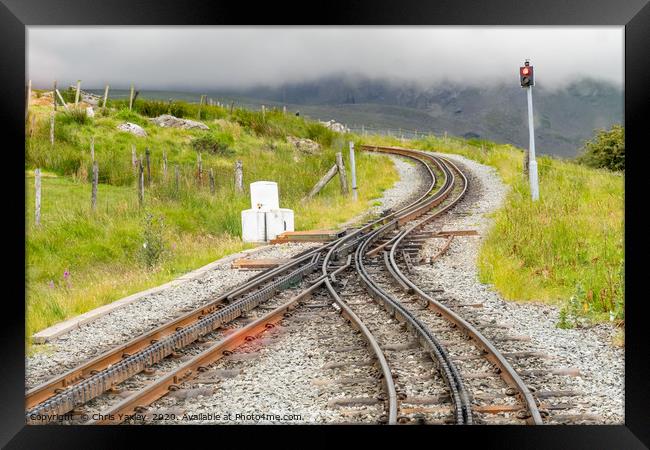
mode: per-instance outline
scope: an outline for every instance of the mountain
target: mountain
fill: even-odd
[[[391,81],[344,77],[330,77],[310,82],[289,84],[278,87],[259,87],[238,91],[219,92],[229,96],[286,105],[310,116],[324,120],[333,119],[351,125],[362,125],[383,128],[397,128],[444,133],[472,138],[482,138],[524,147],[528,145],[527,107],[525,91],[516,82],[509,84],[492,84],[479,87],[447,82],[424,86],[408,83],[399,84]],[[585,139],[590,139],[597,128],[609,128],[613,123],[623,123],[623,91],[608,82],[590,79],[579,79],[557,89],[545,88],[539,80],[533,91],[535,119],[536,148],[538,153],[567,157],[574,157]]]

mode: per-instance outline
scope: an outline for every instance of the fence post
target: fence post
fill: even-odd
[[[79,106],[78,105],[79,100],[80,96],[80,88],[81,80],[78,80],[77,83],[76,87],[75,102],[75,107]]]
[[[105,109],[106,107],[107,100],[109,91],[109,85],[107,84],[105,88],[104,96],[103,100],[103,104],[102,109]]]
[[[40,168],[36,168],[34,172],[35,178],[35,223],[38,227],[40,225],[41,213],[41,173]]]
[[[54,141],[55,121],[55,112],[53,111],[51,112],[50,123],[50,141],[52,148],[54,145]]]
[[[137,184],[138,188],[138,192],[139,204],[141,208],[144,204],[144,168],[142,160],[141,159],[138,163],[138,180]]]
[[[265,120],[265,105],[262,105],[262,119]]]
[[[31,122],[29,130],[29,135],[31,139],[33,136],[35,125],[35,115],[31,115]]]
[[[284,105],[283,108],[283,114],[286,115],[287,109],[286,110],[286,105]]]
[[[131,84],[130,89],[129,105],[129,109],[130,111],[132,110],[134,93],[134,86],[135,85]]]
[[[523,174],[526,176],[528,176],[529,172],[529,159],[530,161],[529,153],[529,149],[527,148],[525,149],[524,150],[523,170]]]
[[[58,81],[54,80],[53,85],[53,89],[52,93],[53,99],[53,103],[54,111],[58,110],[57,109],[57,102],[56,98],[57,86],[57,82]]]
[[[150,156],[150,151],[148,147],[146,147],[145,152],[146,163],[147,169],[147,186],[150,187],[152,182],[151,177]]]
[[[351,174],[351,180],[353,196],[354,201],[356,201],[358,197],[357,189],[356,170],[354,143],[350,140],[349,145],[350,158]]]
[[[198,175],[198,182],[199,186],[202,186],[202,160],[200,151],[197,155]]]
[[[132,162],[132,166],[135,170],[137,164],[136,149],[134,144],[132,144],[132,159],[131,157]]]
[[[214,194],[215,192],[215,183],[214,172],[213,168],[210,168],[209,175],[210,190],[211,194]]]
[[[237,193],[240,194],[244,192],[243,183],[243,164],[241,160],[237,160],[235,164],[235,188]]]
[[[345,167],[343,162],[342,153],[337,151],[336,156],[336,164],[338,168],[339,176],[341,187],[341,193],[347,196],[348,192],[348,188]]]
[[[201,95],[200,100],[198,111],[198,120],[201,120],[201,111],[204,100],[205,95]]]
[[[94,212],[96,209],[97,192],[98,184],[98,164],[97,162],[93,160],[93,172],[92,185],[91,204],[91,208]]]
[[[94,164],[95,160],[94,141],[94,136],[92,136],[90,142],[90,146],[91,160]]]
[[[167,178],[167,159],[165,150],[163,150],[163,178],[166,182]]]

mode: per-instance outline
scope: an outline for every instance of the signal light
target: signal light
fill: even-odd
[[[534,85],[534,73],[533,66],[530,66],[527,60],[524,67],[520,67],[520,83],[522,87],[529,87]]]

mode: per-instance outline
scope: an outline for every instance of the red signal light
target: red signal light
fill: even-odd
[[[522,70],[522,74],[524,75],[528,75],[529,74],[529,70],[528,67],[524,67]]]

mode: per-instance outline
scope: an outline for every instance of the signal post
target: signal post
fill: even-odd
[[[527,90],[528,113],[529,135],[528,170],[529,180],[532,200],[535,201],[539,200],[539,189],[537,163],[535,157],[534,126],[533,115],[532,88],[534,85],[534,68],[530,65],[528,60],[526,60],[523,67],[520,67],[520,85]],[[526,168],[524,163],[524,165],[524,171]]]

